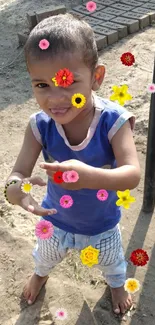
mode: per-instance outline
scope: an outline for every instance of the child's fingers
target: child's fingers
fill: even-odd
[[[42,208],[42,207],[38,205],[34,206],[33,205],[29,205],[27,208],[27,212],[28,211],[36,215],[41,216],[45,216],[55,214],[58,212],[54,209],[48,209]]]

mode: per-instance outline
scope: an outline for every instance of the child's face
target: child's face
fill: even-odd
[[[97,90],[93,87],[95,82],[94,80],[94,76],[89,68],[84,64],[80,55],[68,53],[60,57],[53,59],[38,61],[29,64],[29,71],[32,81],[32,85],[35,97],[40,107],[55,121],[60,124],[66,124],[70,122],[78,116],[80,117],[81,112],[84,110],[90,110],[93,108],[92,97],[92,89]],[[74,83],[66,88],[62,87],[56,87],[52,79],[59,70],[65,68],[69,69],[73,73],[74,79]],[[86,104],[81,108],[77,108],[72,105],[71,101],[72,95],[80,93],[86,97]]]

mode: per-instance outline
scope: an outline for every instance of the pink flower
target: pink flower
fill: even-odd
[[[43,39],[39,42],[39,46],[41,50],[45,50],[48,49],[48,48],[50,44],[48,40],[44,39]]]
[[[42,239],[48,239],[52,237],[54,231],[53,224],[51,222],[44,220],[42,220],[36,224],[35,232],[36,236]]]
[[[78,173],[75,171],[74,170],[70,171],[64,172],[62,177],[64,181],[64,182],[69,183],[73,183],[78,181],[79,177]]]
[[[155,84],[153,83],[147,86],[149,87],[147,88],[150,93],[155,93]]]
[[[64,208],[70,208],[73,204],[73,200],[71,196],[69,195],[65,195],[61,197],[60,200],[60,205]]]
[[[64,171],[66,172],[63,172],[62,177],[63,181],[66,183],[70,182],[68,180],[68,171]]]
[[[68,317],[68,313],[67,313],[66,309],[62,308],[60,308],[56,311],[55,315],[58,320],[64,320]]]
[[[86,9],[90,12],[94,12],[96,10],[97,6],[95,2],[94,1],[90,1],[86,3]]]
[[[103,201],[107,200],[108,196],[109,195],[107,191],[103,189],[102,189],[97,192],[97,196],[98,200]]]

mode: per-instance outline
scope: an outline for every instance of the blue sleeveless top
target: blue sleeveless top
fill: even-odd
[[[37,140],[41,143],[43,155],[46,162],[51,162],[54,160],[61,162],[71,159],[79,160],[91,166],[103,168],[116,168],[116,163],[111,144],[111,139],[124,123],[129,119],[131,123],[131,127],[133,127],[134,121],[133,115],[117,104],[96,96],[94,96],[95,115],[88,131],[87,136],[81,144],[74,146],[70,145],[65,135],[63,128],[48,116],[45,112],[41,111],[32,115],[30,121],[33,133]],[[116,206],[116,200],[118,199],[115,191],[108,191],[109,195],[107,201],[102,201],[98,200],[96,195],[98,190],[85,189],[72,191],[66,190],[48,180],[47,191],[42,203],[42,206],[46,208],[54,208],[58,210],[57,214],[43,217],[43,218],[52,222],[57,227],[67,232],[91,236],[99,234],[112,228],[119,222],[121,215],[120,208]],[[69,195],[72,197],[74,204],[69,208],[65,208],[61,207],[59,202],[62,195]]]

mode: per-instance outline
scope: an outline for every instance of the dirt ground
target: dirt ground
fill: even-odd
[[[112,325],[121,324],[134,325],[155,325],[155,283],[154,279],[155,259],[154,231],[155,227],[155,219],[150,215],[146,215],[141,212],[143,196],[144,171],[150,97],[147,91],[147,85],[152,82],[152,73],[155,48],[154,36],[155,28],[151,27],[123,40],[100,53],[100,60],[105,64],[107,73],[105,81],[98,93],[105,97],[110,97],[112,85],[127,83],[134,100],[126,107],[134,113],[136,117],[135,140],[142,170],[142,176],[141,181],[137,189],[133,191],[137,201],[128,211],[123,213],[121,225],[124,246],[127,260],[132,250],[139,248],[144,248],[150,256],[149,264],[142,268],[135,268],[129,264],[128,273],[129,277],[135,276],[141,283],[141,289],[134,297],[134,309],[122,318],[114,316],[111,310],[109,291],[100,272],[95,269],[89,269],[81,265],[77,252],[70,251],[66,259],[54,269],[49,280],[34,306],[28,307],[21,299],[22,287],[27,277],[33,270],[33,261],[30,253],[35,243],[34,228],[38,218],[15,206],[8,205],[3,198],[3,189],[4,183],[14,164],[22,143],[25,128],[31,114],[39,109],[32,94],[28,74],[25,66],[22,49],[18,47],[17,32],[23,29],[26,24],[26,12],[53,4],[64,3],[66,1],[52,1],[44,0],[42,5],[40,0],[33,1],[29,0],[25,1],[0,0],[0,118],[1,122],[0,133],[0,168],[1,174],[0,189],[1,193],[0,202],[0,325],[52,325],[62,323],[66,325]],[[133,67],[128,68],[122,65],[119,59],[122,53],[130,50],[135,55],[136,63]],[[55,320],[54,316],[55,310],[60,307],[64,307],[68,312],[68,318],[63,322]],[[34,194],[40,203],[45,190],[37,188]],[[38,173],[44,177],[37,165],[33,173]],[[66,2],[67,6],[71,6],[71,1]],[[73,5],[79,1],[72,1]]]

